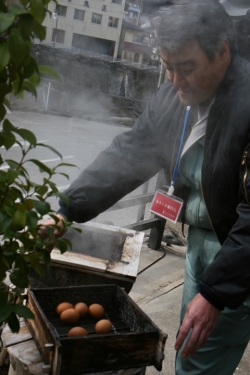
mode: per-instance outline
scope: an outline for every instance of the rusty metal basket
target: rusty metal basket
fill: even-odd
[[[40,352],[44,362],[50,366],[52,375],[77,375],[94,372],[132,368],[154,365],[161,372],[164,355],[164,348],[167,335],[162,332],[118,285],[95,285],[93,286],[83,286],[56,288],[33,289],[28,291],[28,298],[27,305],[35,313],[35,320],[28,320],[27,324]],[[94,330],[95,320],[89,316],[81,318],[75,325],[85,327],[89,333],[86,337],[68,337],[67,333],[72,326],[63,323],[55,313],[55,309],[58,304],[65,301],[75,304],[81,301],[87,304],[98,303],[104,307],[106,318],[112,322],[112,331],[107,334],[96,334]]]

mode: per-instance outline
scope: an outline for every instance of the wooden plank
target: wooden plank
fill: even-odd
[[[83,268],[82,266],[79,266],[75,264],[72,265],[64,263],[65,264],[57,263],[53,263],[53,267],[54,267],[71,270],[71,271],[74,270],[77,272],[81,272],[85,274],[89,274],[93,275],[100,276],[110,279],[125,281],[127,281],[133,283],[134,283],[136,279],[133,277],[131,277],[128,275],[123,276],[123,275],[112,274],[112,273],[106,271],[106,272],[101,273],[97,271],[90,269]],[[102,281],[101,285],[103,283]]]
[[[27,326],[26,325],[24,320],[20,321],[20,329],[18,333],[13,333],[10,329],[8,325],[5,326],[2,333],[2,340],[5,348],[7,348],[12,345],[28,340],[32,338],[31,334],[29,331]]]
[[[36,344],[41,355],[42,359],[46,364],[52,364],[53,353],[61,343],[56,339],[53,329],[51,329],[50,324],[40,306],[38,302],[35,300],[33,292],[30,290],[28,290],[28,298],[27,307],[32,311],[35,316],[35,320],[27,320],[26,323],[32,333],[32,336]],[[52,350],[48,351],[45,345],[49,343],[54,344]]]
[[[3,364],[7,353],[7,349],[5,348],[1,348],[0,355],[0,366],[1,368]]]
[[[121,256],[121,261],[112,261],[108,259],[103,259],[87,255],[80,253],[68,252],[61,254],[59,250],[54,249],[51,253],[51,262],[52,266],[65,266],[65,267],[79,270],[80,268],[84,273],[84,270],[91,272],[107,273],[114,276],[112,277],[123,279],[128,277],[133,279],[133,282],[137,275],[141,249],[143,244],[144,232],[137,232],[125,228],[121,228],[93,223],[87,223],[80,226],[104,230],[108,232],[119,232],[127,234]]]
[[[144,236],[144,233],[138,231],[134,237],[127,236],[122,253],[121,262],[114,263],[110,262],[107,269],[110,273],[118,275],[124,275],[136,278],[138,270],[140,255],[141,250]],[[128,266],[129,263],[129,268]]]
[[[30,339],[30,340],[20,343],[8,347],[8,351],[9,355],[21,361],[23,364],[28,365],[35,364],[41,362],[41,357],[33,339]]]
[[[51,253],[51,264],[66,264],[77,265],[78,267],[82,267],[88,269],[92,269],[101,272],[105,272],[107,268],[108,260],[104,260],[97,258],[91,257],[83,254],[79,254],[71,252],[67,252],[63,254],[61,254],[59,250],[53,250]]]

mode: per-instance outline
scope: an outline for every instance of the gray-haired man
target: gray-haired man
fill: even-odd
[[[72,201],[68,208],[62,201],[57,217],[79,222],[88,221],[109,207],[122,197],[164,168],[168,181],[173,180],[173,173],[182,134],[186,142],[179,163],[179,174],[174,182],[174,195],[184,199],[186,205],[182,215],[189,227],[184,289],[180,328],[175,346],[177,350],[176,374],[232,375],[250,338],[250,230],[250,187],[248,171],[248,152],[250,137],[250,107],[249,103],[250,67],[236,54],[236,36],[232,20],[217,0],[187,0],[170,7],[162,17],[158,30],[157,39],[161,48],[161,56],[166,68],[169,81],[161,86],[152,99],[147,109],[137,121],[132,130],[116,137],[111,146],[100,154],[92,165],[82,172],[65,193]],[[188,109],[190,113],[186,131],[182,126]]]

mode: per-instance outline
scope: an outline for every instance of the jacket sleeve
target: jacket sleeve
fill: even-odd
[[[161,167],[161,151],[159,145],[159,140],[160,136],[156,129],[157,127],[157,118],[155,108],[155,102],[157,102],[157,92],[153,97],[146,110],[137,120],[132,130],[119,135],[114,138],[110,147],[100,153],[93,163],[83,171],[64,193],[69,197],[71,202],[68,207],[63,200],[59,201],[60,207],[59,212],[67,217],[68,220],[82,223],[90,220],[110,207],[124,196],[136,188],[156,174]]]
[[[221,248],[212,262],[204,271],[200,280],[200,292],[208,301],[221,310],[225,307],[232,309],[238,308],[246,299],[250,294],[250,145],[244,152],[242,158],[242,163],[240,169],[239,194],[241,201],[237,208],[238,219]]]

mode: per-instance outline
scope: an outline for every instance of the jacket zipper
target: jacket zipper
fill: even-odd
[[[246,161],[247,156],[248,152],[249,151],[245,151],[243,155],[242,161],[242,165],[245,166],[245,172],[243,178],[243,184],[244,188],[245,198],[248,204],[250,204],[249,200],[247,196],[246,181],[247,176],[248,172],[248,169]]]

